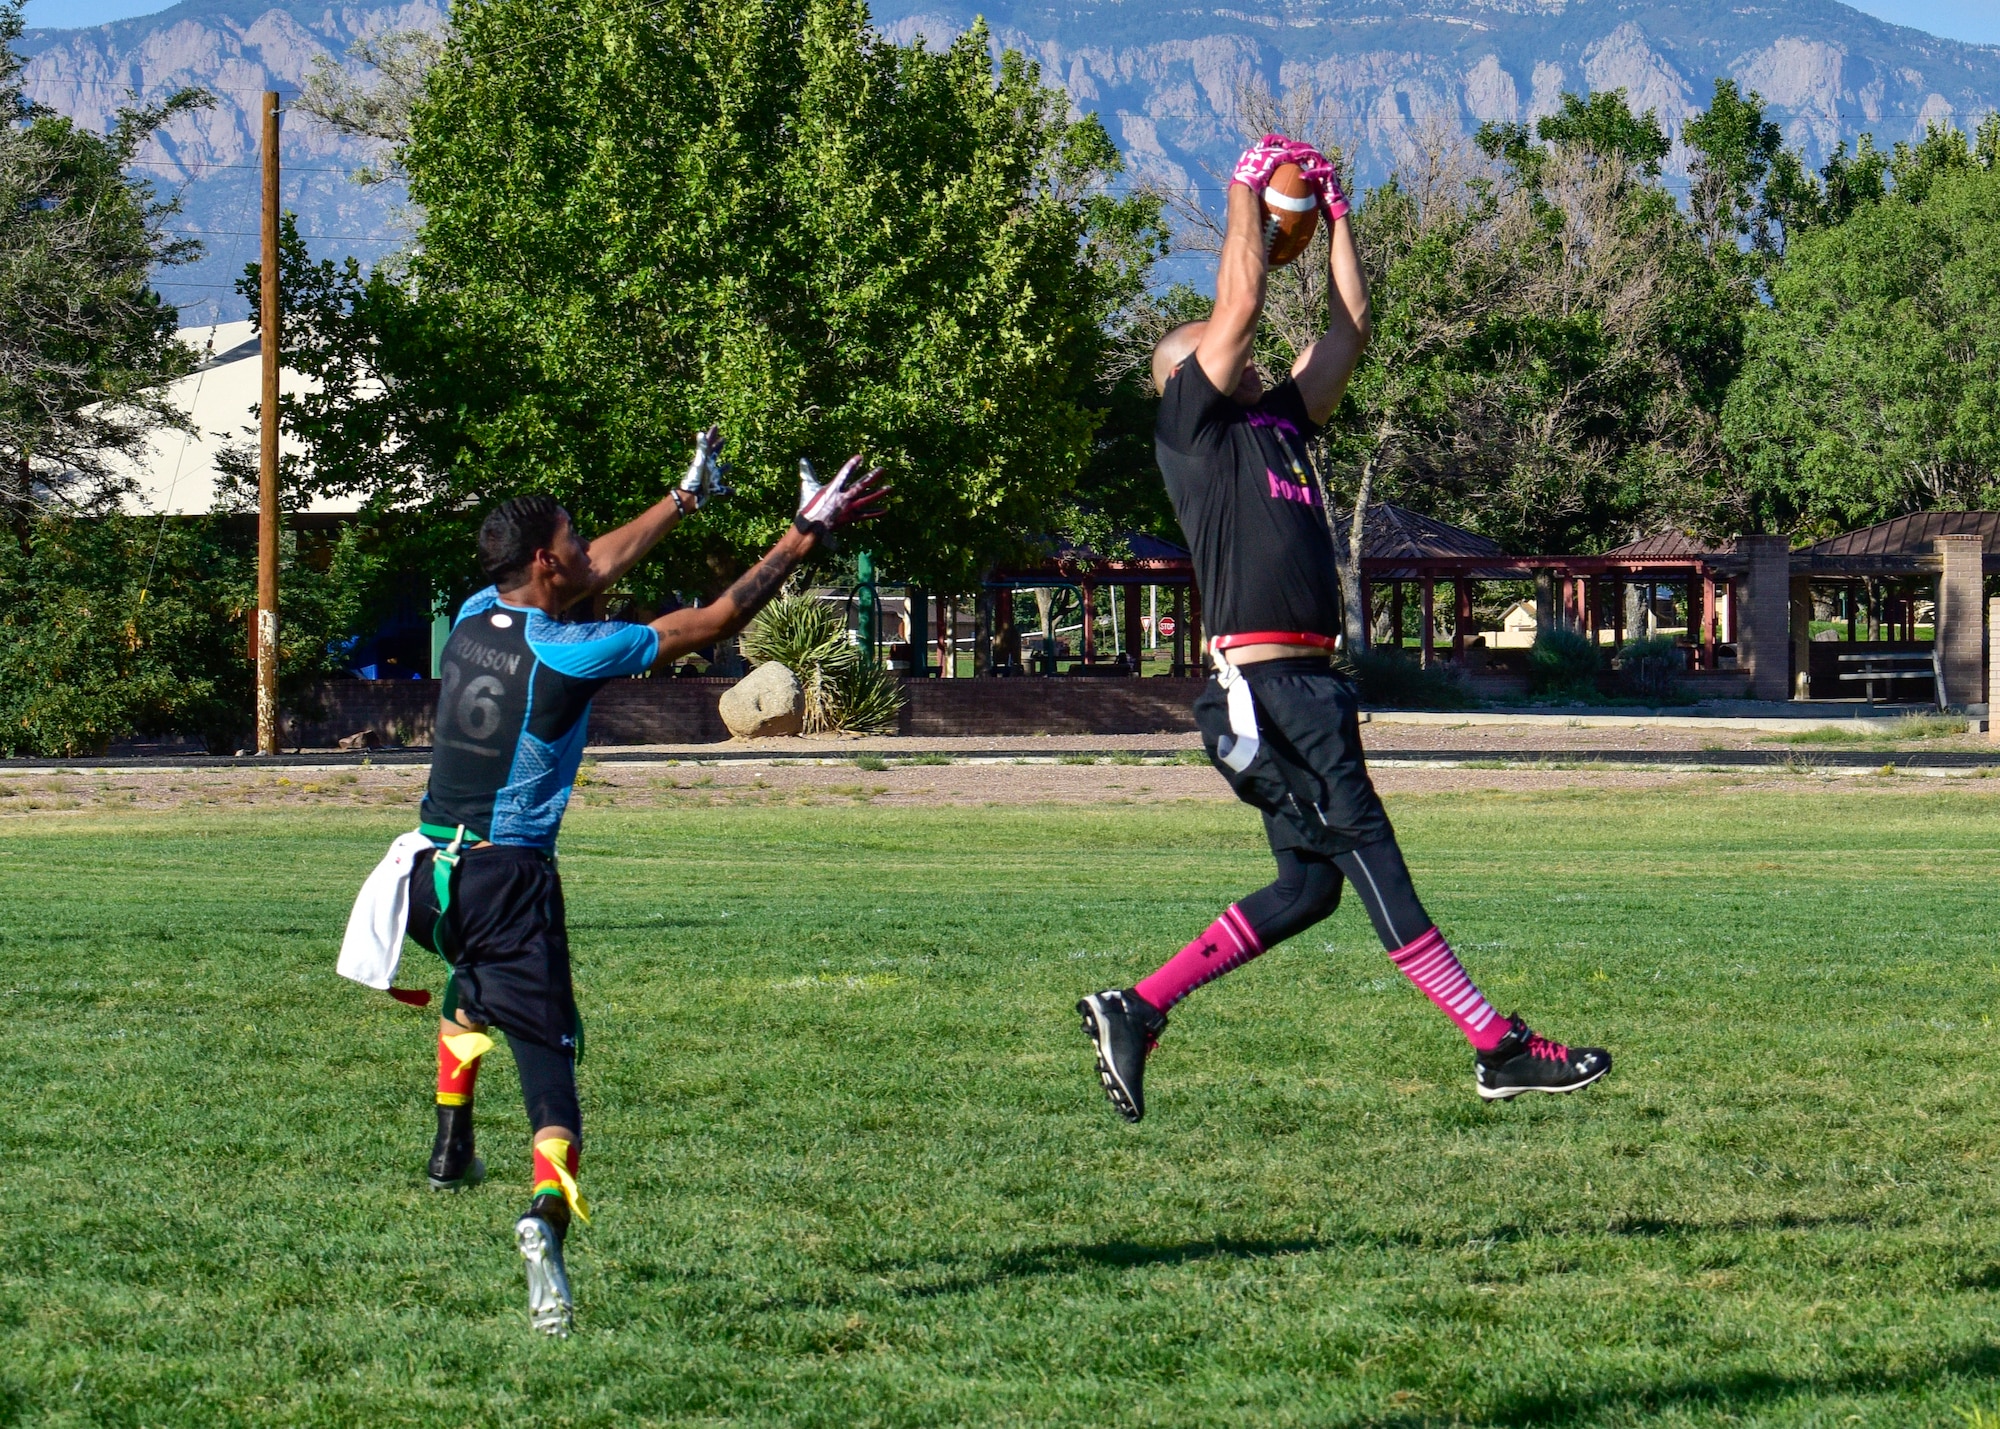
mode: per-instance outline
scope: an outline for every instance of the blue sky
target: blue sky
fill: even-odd
[[[2000,4],[1993,0],[1845,0],[1851,5],[1877,17],[1950,38],[1981,43],[2000,44]]]
[[[1892,22],[1967,41],[2000,44],[2000,0],[1846,0],[1861,10]],[[159,0],[27,0],[26,17],[29,26],[89,26],[131,16],[153,13],[168,7]]]

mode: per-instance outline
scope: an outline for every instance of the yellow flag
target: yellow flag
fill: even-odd
[[[495,1042],[485,1033],[469,1031],[440,1039],[446,1047],[458,1060],[458,1067],[451,1075],[455,1078],[463,1074],[468,1066],[493,1049]]]
[[[566,1200],[577,1217],[588,1224],[590,1219],[587,1206],[575,1179],[568,1169],[567,1160],[571,1144],[568,1140],[560,1138],[548,1138],[536,1144],[536,1149],[552,1164]]]

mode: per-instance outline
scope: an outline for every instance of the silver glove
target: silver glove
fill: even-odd
[[[695,450],[686,473],[678,489],[691,497],[697,510],[712,497],[730,495],[732,491],[725,478],[729,469],[720,459],[726,439],[721,435],[719,427],[713,426],[697,435]]]

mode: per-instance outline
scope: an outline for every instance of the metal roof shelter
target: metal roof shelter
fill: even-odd
[[[2000,511],[1929,511],[1898,517],[1787,552],[1791,694],[1796,698],[1854,698],[1861,683],[1872,697],[1878,688],[1874,676],[1925,683],[1935,676],[1939,706],[1981,706],[1985,700],[1983,579],[2000,572]],[[1831,601],[1836,621],[1845,616],[1845,638],[1812,635],[1814,615]],[[1928,606],[1933,639],[1920,639],[1921,606]],[[1897,660],[1908,666],[1891,671]]]
[[[1666,532],[1646,536],[1604,552],[1605,558],[1639,562],[1662,559],[1675,560],[1710,558],[1727,554],[1727,548],[1715,546],[1680,532]]]
[[[1723,566],[1729,555],[1683,533],[1658,533],[1596,555],[1506,555],[1496,543],[1457,527],[1387,506],[1382,529],[1397,531],[1404,543],[1398,551],[1386,535],[1381,555],[1370,540],[1364,547],[1363,586],[1369,622],[1374,622],[1374,584],[1389,582],[1393,644],[1401,645],[1402,582],[1418,582],[1423,615],[1418,643],[1419,660],[1428,664],[1434,644],[1436,582],[1452,582],[1455,611],[1452,657],[1463,660],[1472,617],[1471,584],[1477,581],[1535,581],[1538,624],[1563,624],[1597,637],[1608,625],[1616,642],[1624,639],[1624,612],[1618,589],[1630,585],[1686,585],[1690,611],[1699,611],[1698,635],[1691,638],[1696,669],[1716,668],[1719,623],[1727,627],[1721,643],[1733,640],[1733,594]]]
[[[1732,587],[1725,569],[1735,556],[1680,533],[1656,534],[1601,554],[1513,556],[1489,537],[1387,502],[1370,505],[1364,521],[1362,571],[1364,618],[1373,626],[1377,585],[1387,584],[1393,642],[1400,646],[1405,582],[1417,584],[1423,613],[1418,658],[1428,664],[1435,646],[1435,586],[1440,580],[1452,582],[1454,601],[1452,656],[1464,659],[1472,622],[1472,584],[1483,581],[1535,581],[1540,618],[1596,633],[1609,625],[1617,639],[1623,637],[1622,602],[1611,598],[1620,584],[1686,584],[1691,608],[1702,611],[1701,637],[1694,641],[1698,668],[1715,668],[1717,639],[1734,640]],[[1129,533],[1130,556],[1110,560],[1089,549],[1061,541],[1038,566],[994,571],[984,583],[989,590],[1067,586],[1088,600],[1100,584],[1125,588],[1127,631],[1138,631],[1138,589],[1150,585],[1185,588],[1189,618],[1178,623],[1200,651],[1201,611],[1188,551],[1161,538]],[[1084,665],[1096,663],[1095,641],[1086,623]],[[1003,607],[996,636],[1007,627]],[[1184,596],[1175,591],[1176,617]]]
[[[1943,569],[1934,543],[1941,537],[1979,537],[1987,572],[2000,574],[2000,511],[1936,511],[1903,516],[1824,540],[1790,554],[1794,574],[1860,576],[1932,573]]]
[[[1093,611],[1095,592],[1101,586],[1121,589],[1123,636],[1127,650],[1139,649],[1144,638],[1140,602],[1144,587],[1159,586],[1173,588],[1175,673],[1185,671],[1184,644],[1191,636],[1193,649],[1200,649],[1200,603],[1188,550],[1166,539],[1129,531],[1121,536],[1130,554],[1110,559],[1090,548],[1060,538],[1053,542],[1049,553],[1039,565],[991,571],[984,580],[980,603],[983,619],[992,621],[992,637],[1004,650],[1018,647],[1010,600],[994,601],[993,591],[1058,587],[1075,590],[1082,608]],[[1081,665],[1086,671],[1099,665],[1095,618],[1082,621]],[[1003,666],[1017,657],[996,657]]]
[[[1416,579],[1419,574],[1419,563],[1440,559],[1506,558],[1504,550],[1497,541],[1451,524],[1384,502],[1369,506],[1363,525],[1363,570],[1373,579]],[[1513,579],[1511,571],[1484,578]]]

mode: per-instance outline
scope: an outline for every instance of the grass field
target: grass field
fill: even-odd
[[[0,819],[5,1189],[0,1235],[0,1424],[596,1425],[663,1424],[1961,1425],[2000,1408],[2000,1107],[1990,1013],[2000,990],[2000,794],[1906,781],[1770,792],[1696,782],[1661,791],[1432,794],[1393,805],[1422,890],[1490,994],[1557,1035],[1607,1041],[1619,1058],[1611,1079],[1583,1096],[1487,1107],[1474,1098],[1464,1044],[1385,962],[1356,907],[1184,1004],[1154,1065],[1143,1127],[1116,1122],[1096,1086],[1070,1005],[1081,991],[1129,982],[1267,874],[1254,819],[1237,807],[581,809],[564,839],[588,1042],[584,1184],[598,1214],[572,1241],[581,1329],[567,1344],[530,1336],[508,1227],[525,1191],[524,1124],[504,1047],[481,1089],[488,1185],[453,1198],[424,1190],[434,1022],[333,976],[336,938],[352,891],[406,811],[49,813]],[[436,988],[438,965],[413,950],[409,968]]]

